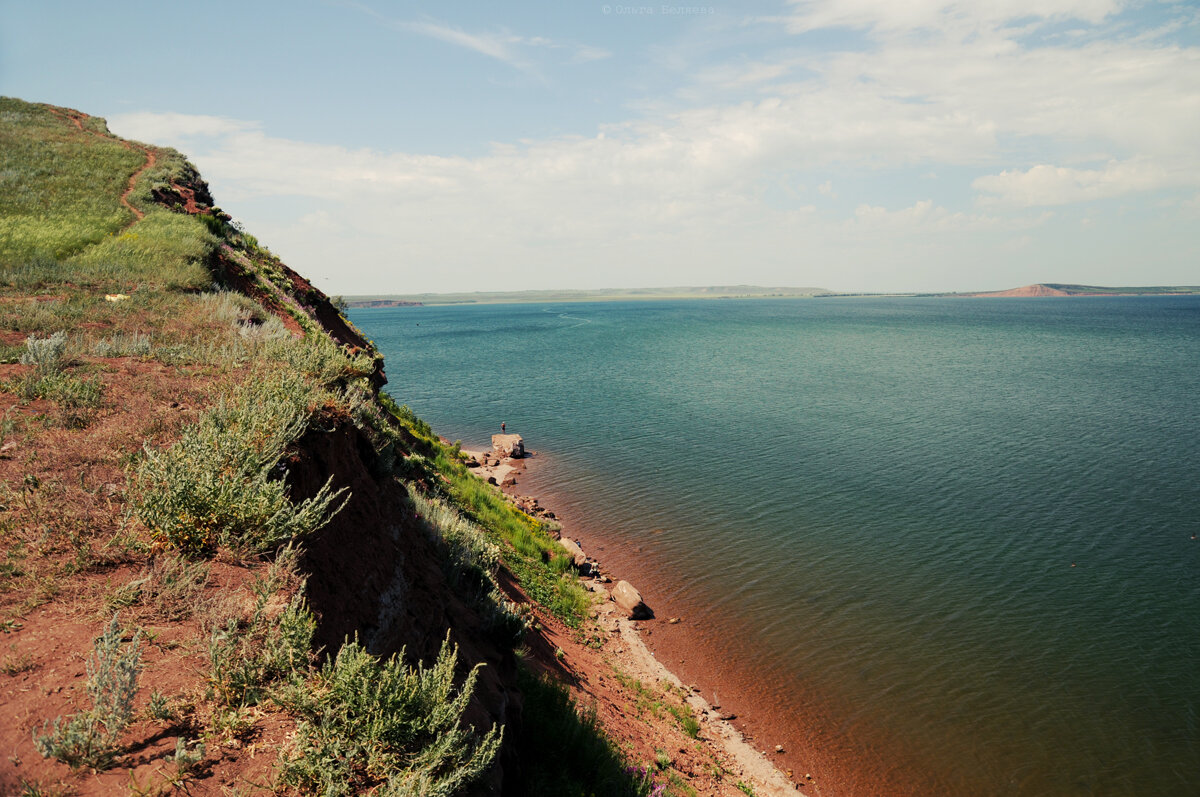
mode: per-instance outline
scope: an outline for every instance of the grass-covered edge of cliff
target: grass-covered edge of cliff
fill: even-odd
[[[23,597],[1,621],[19,631],[21,613],[54,599],[73,576],[120,561],[147,560],[145,577],[102,598],[114,618],[91,654],[98,698],[90,710],[51,720],[38,736],[38,748],[75,766],[104,768],[120,761],[119,729],[133,707],[141,632],[134,621],[142,612],[183,613],[214,556],[236,560],[256,570],[250,614],[213,621],[209,640],[208,713],[189,707],[192,732],[174,758],[180,778],[203,761],[205,743],[235,732],[261,704],[301,717],[300,743],[280,757],[279,782],[303,790],[439,784],[451,793],[489,764],[501,733],[462,737],[416,769],[391,756],[387,735],[413,737],[412,728],[363,729],[344,711],[342,722],[313,723],[316,716],[334,716],[354,684],[384,681],[428,695],[406,715],[394,706],[357,707],[368,715],[429,716],[437,704],[455,708],[471,688],[447,682],[450,648],[429,669],[375,660],[352,643],[320,663],[311,652],[313,619],[304,602],[295,548],[348,498],[327,489],[299,503],[287,497],[279,465],[289,446],[310,426],[350,422],[371,433],[379,460],[393,469],[432,530],[443,535],[446,567],[492,588],[479,591],[479,601],[490,605],[497,632],[515,643],[525,618],[496,588],[495,569],[501,559],[528,594],[572,627],[585,618],[590,598],[569,572],[569,562],[539,524],[465,469],[455,448],[440,441],[418,417],[370,385],[374,352],[346,352],[294,306],[265,308],[241,295],[214,289],[211,265],[220,250],[241,260],[258,280],[280,286],[278,259],[218,212],[196,216],[174,212],[154,201],[153,191],[183,177],[192,167],[175,151],[118,141],[95,117],[69,116],[61,109],[0,99],[0,147],[7,155],[0,176],[0,283],[6,341],[0,345],[0,360],[20,365],[0,389],[37,411],[3,418],[0,445],[50,429],[61,435],[83,435],[113,401],[114,361],[154,362],[207,387],[208,408],[186,426],[159,431],[143,451],[118,454],[127,477],[127,511],[107,540],[89,539],[86,521],[56,511],[51,486],[29,479],[4,485],[0,590]],[[601,782],[634,794],[647,788],[622,775],[620,757],[554,685],[526,677],[528,734],[541,728],[561,744],[547,760],[546,793],[581,793]],[[351,741],[367,750],[343,772],[315,763]],[[139,220],[118,198],[152,149],[156,165],[141,173],[128,200],[145,215]],[[144,711],[167,717],[185,709],[154,693]],[[458,715],[442,713],[441,726],[426,729],[426,738],[445,739]],[[73,530],[60,540],[35,528],[30,519]],[[305,336],[292,336],[279,316],[290,316]],[[521,744],[528,751],[551,741],[543,738]],[[538,761],[523,762],[537,780]]]

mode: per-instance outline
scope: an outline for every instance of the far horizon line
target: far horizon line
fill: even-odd
[[[349,294],[339,297],[347,306],[360,309],[376,307],[426,305],[516,303],[544,301],[593,301],[679,299],[890,297],[1039,298],[1077,296],[1155,296],[1200,294],[1200,286],[1104,286],[1042,282],[1009,289],[976,291],[841,291],[812,287],[736,285],[681,286],[628,288],[574,289],[532,289],[509,291],[435,292],[411,293]]]

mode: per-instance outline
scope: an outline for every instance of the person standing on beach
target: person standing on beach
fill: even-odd
[[[501,422],[501,429],[502,433],[505,433],[506,427],[506,426],[505,422]]]

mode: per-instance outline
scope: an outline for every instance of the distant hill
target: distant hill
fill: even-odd
[[[977,297],[1050,297],[1073,296],[1121,296],[1144,295],[1183,295],[1200,294],[1200,286],[1151,286],[1129,287],[1110,287],[1066,284],[1040,283],[1001,291],[983,292],[968,294],[956,294]]]
[[[631,289],[563,290],[537,290],[506,292],[433,293],[400,295],[360,295],[342,297],[348,306],[356,308],[393,306],[557,302],[718,298],[778,298],[809,297],[831,294],[827,289],[804,287],[768,287],[744,285],[726,286],[646,288]]]

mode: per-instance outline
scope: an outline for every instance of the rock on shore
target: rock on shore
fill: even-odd
[[[640,594],[629,582],[622,580],[617,582],[611,593],[613,601],[633,620],[644,620],[653,618],[653,612],[642,600]]]
[[[519,459],[525,457],[525,450],[523,440],[521,436],[517,434],[497,434],[492,436],[492,447],[494,452],[503,458],[512,457],[510,458]]]

